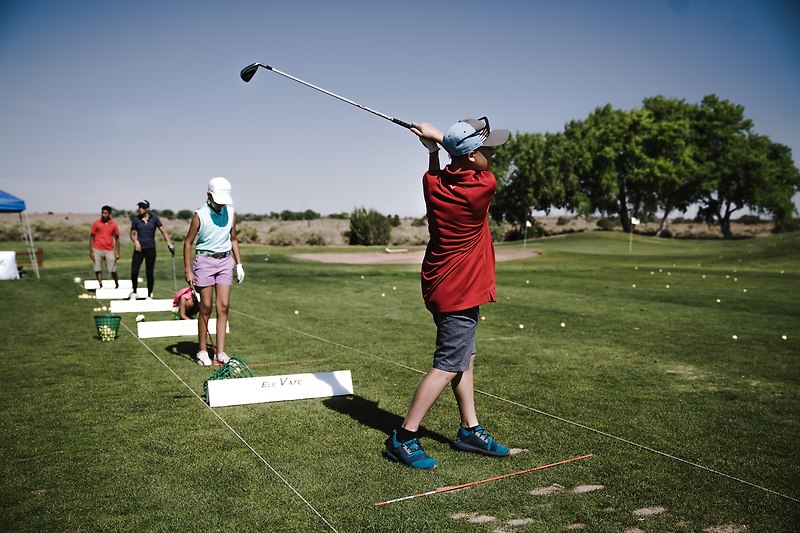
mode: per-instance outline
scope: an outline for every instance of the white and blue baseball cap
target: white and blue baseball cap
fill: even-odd
[[[451,126],[445,133],[441,144],[452,157],[462,156],[483,146],[491,147],[503,145],[508,141],[510,134],[509,130],[491,130],[487,116],[479,119],[464,119]]]

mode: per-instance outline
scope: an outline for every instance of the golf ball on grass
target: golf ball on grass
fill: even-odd
[[[738,340],[738,336],[734,334],[733,336],[732,334],[732,339],[734,340]]]
[[[786,335],[782,335],[781,338],[781,339],[785,341],[786,339],[787,341],[787,337]]]
[[[560,327],[564,328],[565,326],[566,328],[566,324],[563,322],[561,322],[560,325]]]
[[[524,325],[523,324],[519,324],[519,329],[524,329]]]

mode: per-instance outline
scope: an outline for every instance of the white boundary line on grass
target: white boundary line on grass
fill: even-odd
[[[475,392],[499,401],[561,421],[600,435],[608,437],[641,449],[666,457],[706,471],[741,483],[796,502],[800,502],[800,500],[788,495],[705,466],[629,440],[556,415],[551,414],[517,402],[497,396],[475,388]],[[277,327],[317,340],[361,354],[369,356],[405,369],[425,375],[424,371],[381,357],[371,353],[280,324],[236,310],[231,310],[231,312]]]
[[[268,462],[222,417],[202,399],[202,397],[195,391],[140,338],[125,324],[121,323],[130,334],[137,340],[166,368],[212,413],[216,416],[219,421],[231,432],[277,477],[315,514],[333,531],[338,533],[337,529],[318,511],[311,504],[301,493]]]

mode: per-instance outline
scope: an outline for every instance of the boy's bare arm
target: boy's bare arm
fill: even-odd
[[[430,123],[412,123],[411,131],[417,135],[422,143],[429,151],[429,172],[438,172],[440,169],[440,165],[438,153],[439,151],[439,144],[443,139],[443,133]]]

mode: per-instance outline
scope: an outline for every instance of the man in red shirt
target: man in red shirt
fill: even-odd
[[[430,238],[422,265],[421,280],[423,299],[437,326],[436,348],[432,367],[417,388],[410,407],[401,427],[397,428],[386,441],[385,455],[389,458],[415,468],[430,469],[438,467],[438,461],[428,456],[420,447],[418,435],[423,419],[448,385],[452,387],[459,409],[461,424],[453,444],[457,449],[495,456],[509,455],[509,449],[493,440],[478,421],[474,400],[473,365],[476,353],[474,339],[481,304],[496,301],[494,250],[488,222],[488,209],[496,187],[495,177],[489,170],[494,148],[505,143],[509,137],[508,130],[490,130],[488,118],[477,119],[468,119],[456,123],[443,134],[431,124],[414,122],[412,130],[430,151],[429,168],[423,178],[423,191],[426,204]],[[438,142],[447,150],[453,160],[444,169],[440,169]]]
[[[89,244],[90,242],[90,258],[93,260],[95,275],[102,288],[102,266],[105,261],[107,271],[111,273],[117,288],[119,288],[119,278],[116,269],[116,263],[120,256],[120,243],[119,239],[120,235],[119,229],[115,221],[111,219],[111,207],[106,205],[101,208],[101,218],[93,222],[91,226]]]

